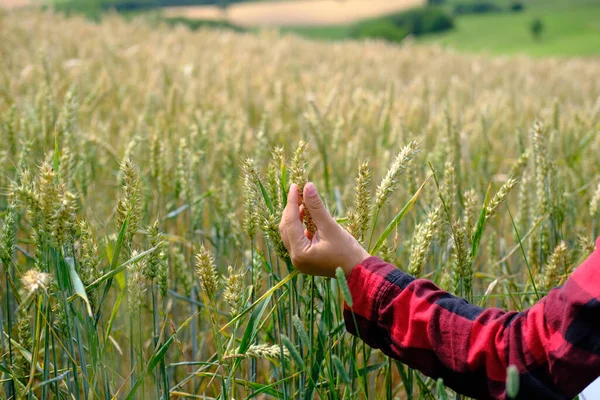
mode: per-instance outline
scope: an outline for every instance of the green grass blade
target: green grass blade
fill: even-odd
[[[55,382],[61,381],[67,377],[71,372],[72,371],[68,370],[63,373],[53,378],[44,381],[39,383],[32,388],[32,390],[36,390],[42,387]]]
[[[471,259],[474,261],[476,257],[485,226],[487,209],[487,205],[489,197],[491,190],[492,184],[490,181],[486,194],[477,224],[472,238],[472,242]],[[469,233],[467,231],[467,236]]]
[[[271,200],[265,188],[260,179],[261,178],[257,178],[258,184],[260,188],[260,190],[266,205],[269,210],[269,212],[273,214],[275,213],[273,205]]]
[[[264,385],[257,383],[249,382],[248,386],[254,389],[254,392],[247,396],[245,400],[249,400],[258,396],[259,395],[264,393],[278,399],[280,399],[284,397],[283,393],[275,390],[273,388],[294,378],[300,375],[301,371],[273,383],[268,385]],[[248,383],[247,381],[236,380],[236,383],[240,384],[240,385]]]
[[[148,362],[148,363],[142,374],[137,379],[134,385],[126,397],[126,400],[130,400],[135,398],[135,395],[144,380],[145,376],[149,374],[158,364],[165,356],[167,351],[177,335],[182,330],[189,325],[194,318],[200,313],[198,311],[187,319],[177,328],[176,332],[167,339],[164,344],[157,349]]]
[[[69,274],[72,286],[76,296],[80,297],[84,302],[89,316],[93,318],[92,308],[85,289],[84,285],[75,268],[75,263],[73,257],[68,257],[64,259],[69,269]]]
[[[120,253],[121,248],[123,244],[126,231],[130,215],[129,210],[119,232],[112,256],[110,271],[114,271],[117,265]],[[109,292],[112,281],[112,275],[107,280],[101,299],[98,305],[98,309],[95,322],[97,324],[101,315],[102,305],[105,299]]]
[[[392,233],[395,228],[402,220],[415,204],[422,190],[426,184],[433,175],[429,175],[426,179],[421,185],[417,191],[408,202],[396,215],[393,219],[388,225],[385,229],[383,233],[380,235],[372,249],[369,250],[370,254],[376,254],[380,249],[387,237]]]
[[[314,394],[318,380],[321,370],[325,353],[325,348],[327,333],[324,320],[322,319],[319,325],[318,331],[317,342],[317,347],[311,368],[310,369],[310,377],[307,388],[304,394],[304,400],[311,400],[314,398]]]
[[[299,274],[299,270],[293,270],[288,276],[283,279],[278,283],[272,287],[245,310],[222,327],[218,332],[222,332],[235,323],[239,320],[263,301],[268,298],[277,290],[284,285],[289,281]]]
[[[123,263],[117,267],[111,270],[94,281],[87,286],[86,289],[91,289],[112,278],[116,275],[125,270],[126,267],[131,264],[139,261],[155,251],[160,248],[163,242],[160,242],[157,246],[140,253]]]
[[[255,308],[252,313],[250,317],[243,335],[238,349],[237,353],[241,354],[245,354],[248,349],[253,342],[257,335],[260,325],[261,318],[269,303],[268,301],[264,301],[261,307]],[[235,359],[230,374],[232,377],[239,365],[242,359]]]
[[[405,370],[404,366],[401,362],[396,360],[395,363],[402,382],[404,387],[407,400],[412,400],[413,396],[413,383],[411,378],[411,374],[407,374]],[[409,370],[411,368],[407,367]]]
[[[126,290],[121,290],[116,300],[111,313],[110,317],[108,321],[107,326],[105,329],[104,341],[105,345],[109,342],[109,337],[112,330],[113,323],[117,316],[120,305],[126,293]]]
[[[541,299],[540,298],[532,273],[530,265],[523,247],[521,238],[509,207],[508,208],[508,204],[506,207],[508,211],[515,233],[517,237],[522,254],[527,267],[529,277],[537,300]]]

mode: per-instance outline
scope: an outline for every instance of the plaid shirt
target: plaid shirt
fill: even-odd
[[[370,257],[354,268],[348,280],[353,300],[353,311],[345,306],[344,314],[347,330],[362,339],[369,345],[433,378],[442,377],[447,386],[465,395],[479,399],[505,399],[506,368],[511,364],[516,366],[520,373],[519,399],[572,399],[600,375],[600,238],[596,250],[582,265],[577,268],[563,286],[552,290],[534,306],[522,312],[506,312],[497,308],[484,309],[441,290],[428,280],[414,278],[376,257]],[[357,321],[355,327],[352,311]]]

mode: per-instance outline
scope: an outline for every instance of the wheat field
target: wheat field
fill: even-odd
[[[233,4],[227,7],[226,11],[219,7],[211,5],[178,7],[168,7],[161,10],[167,17],[184,17],[193,19],[226,20],[234,24],[247,27],[260,26],[290,26],[333,25],[353,23],[366,18],[372,18],[422,5],[426,2],[422,0],[298,0],[291,1],[283,0],[281,1],[263,1]]]
[[[0,13],[0,253],[1,397],[39,399],[152,398],[265,399],[441,398],[444,388],[434,380],[388,358],[344,332],[340,280],[307,277],[293,270],[277,229],[288,186],[313,180],[333,213],[371,252],[478,305],[522,311],[561,282],[592,250],[599,231],[600,169],[600,60],[503,58],[464,55],[433,47],[394,46],[379,42],[316,43],[268,30],[255,34],[173,29],[138,19],[128,22],[110,14],[97,24],[50,13]],[[399,168],[397,154],[410,154],[410,159]]]

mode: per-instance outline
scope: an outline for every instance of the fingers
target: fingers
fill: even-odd
[[[304,235],[304,229],[300,217],[300,210],[298,205],[300,201],[298,191],[298,185],[292,184],[288,196],[288,201],[282,215],[282,219],[280,225],[280,232],[285,245],[290,253],[294,252],[298,246],[305,246],[308,240]]]
[[[325,231],[336,223],[323,203],[319,195],[315,186],[311,181],[305,185],[303,198],[307,209],[319,230]]]

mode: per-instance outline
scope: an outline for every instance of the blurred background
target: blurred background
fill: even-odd
[[[392,42],[410,40],[418,43],[433,43],[463,51],[496,54],[525,54],[533,56],[597,56],[600,52],[600,0],[279,0],[275,1],[229,0],[37,0],[0,0],[0,6],[5,8],[50,7],[62,12],[83,14],[97,21],[106,13],[120,13],[127,18],[144,17],[158,23],[181,24],[194,30],[209,27],[253,32],[267,27],[313,39],[330,41],[350,39],[381,39]]]
[[[128,398],[157,398],[216,398],[264,398],[313,397],[355,399],[372,390],[376,397],[431,398],[436,382],[367,349],[343,332],[339,289],[326,280],[292,279],[272,250],[283,248],[277,229],[289,170],[305,182],[309,171],[348,227],[366,210],[365,227],[374,209],[369,247],[387,260],[415,268],[416,273],[480,304],[522,311],[538,298],[537,285],[546,291],[562,281],[595,246],[589,242],[600,233],[600,0],[0,0],[0,233],[0,264],[14,266],[13,277],[31,267],[65,275],[67,254],[71,255],[70,276],[57,282],[82,281],[77,296],[99,299],[95,318],[84,319],[81,305],[58,290],[45,299],[46,329],[73,349],[62,349],[47,332],[33,339],[30,320],[41,321],[42,306],[17,309],[16,292],[5,267],[0,275],[0,329],[6,320],[8,334],[0,336],[0,399],[21,392],[61,393],[61,399],[86,398],[88,375],[99,379],[91,385],[101,398],[129,389]],[[388,176],[391,163],[402,180],[393,203],[370,206],[371,183]],[[430,180],[413,212],[399,225],[399,207],[415,195],[433,168],[443,174],[441,190]],[[516,213],[477,221],[490,193],[498,193]],[[392,161],[397,150],[419,136],[424,148],[410,169]],[[29,221],[24,207],[8,207],[13,184],[43,214],[41,235],[38,216]],[[54,378],[47,367],[36,377],[30,354],[44,354],[44,367],[54,358]],[[229,304],[216,300],[215,287],[227,279]],[[363,178],[365,196],[354,202],[356,167]],[[442,195],[452,201],[441,224],[438,200]],[[264,292],[273,307],[249,307]],[[579,399],[600,399],[598,382]],[[4,351],[5,335],[11,344],[16,336],[20,351]],[[302,352],[289,364],[283,346]],[[269,194],[257,179],[266,169]],[[156,258],[142,263],[133,250]],[[380,239],[370,246],[374,232],[386,227]],[[208,298],[205,281],[215,281]],[[357,236],[367,245],[364,226]],[[21,246],[14,257],[11,242]],[[203,273],[191,275],[198,263]],[[71,353],[80,355],[70,366]],[[301,337],[306,325],[310,339]]]

